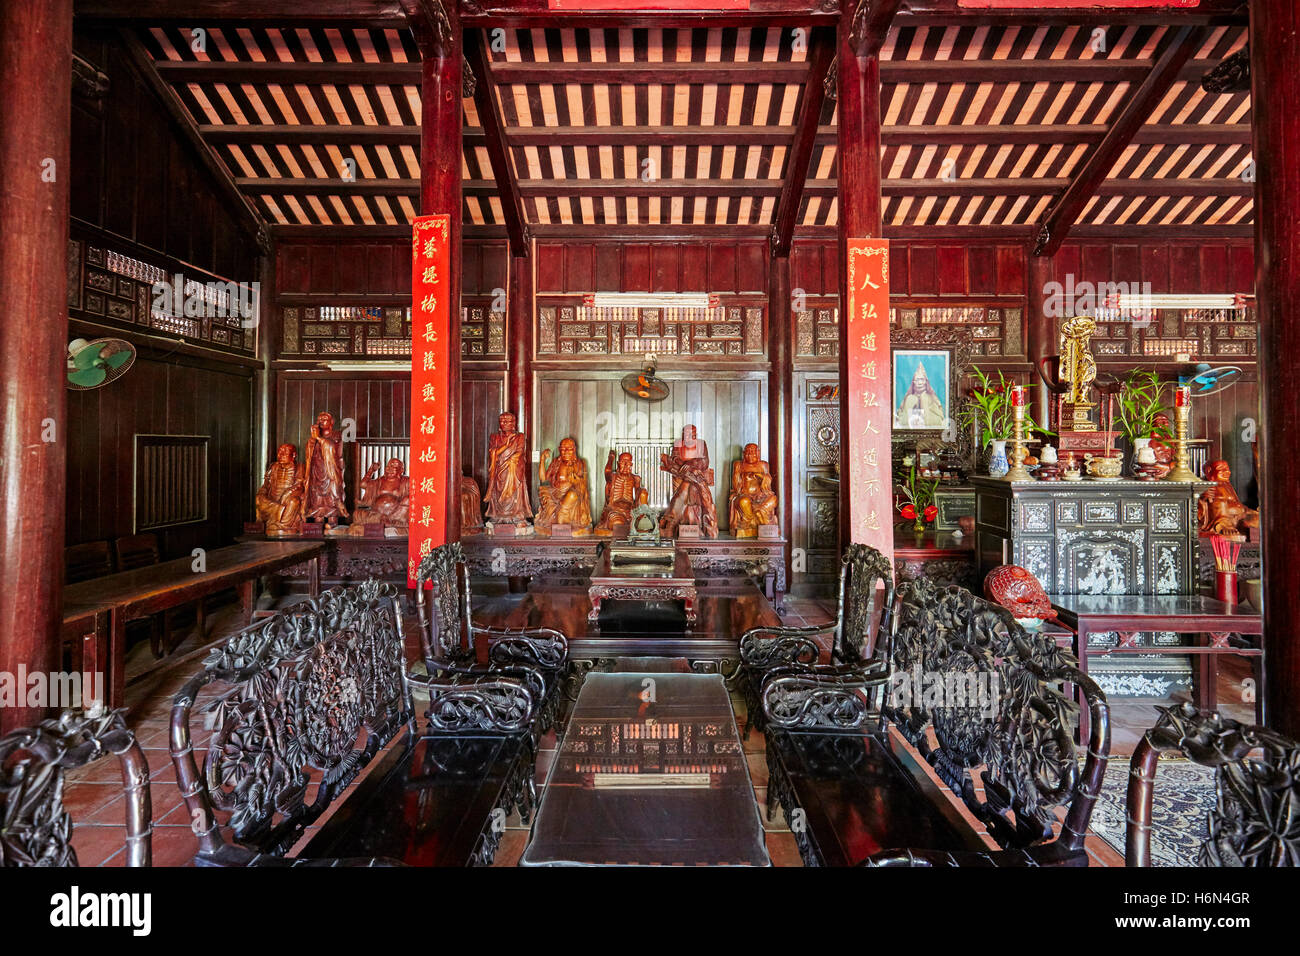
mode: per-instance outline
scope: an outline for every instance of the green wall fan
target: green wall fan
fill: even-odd
[[[69,343],[67,362],[67,387],[74,390],[90,390],[117,380],[129,370],[136,356],[135,347],[125,340],[113,338],[103,338],[94,340],[76,339]]]

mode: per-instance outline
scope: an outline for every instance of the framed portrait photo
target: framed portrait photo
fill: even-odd
[[[951,350],[913,350],[895,349],[892,354],[893,398],[893,411],[892,422],[894,430],[925,431],[941,431],[949,424],[951,404]]]

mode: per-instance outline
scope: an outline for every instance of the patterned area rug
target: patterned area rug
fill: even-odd
[[[1214,771],[1183,759],[1161,759],[1155,780],[1152,819],[1151,859],[1153,867],[1196,866],[1199,849],[1206,835],[1206,817],[1215,802]],[[1092,814],[1091,829],[1123,856],[1125,849],[1126,817],[1126,800],[1130,766],[1128,757],[1112,758],[1106,770],[1102,791]]]

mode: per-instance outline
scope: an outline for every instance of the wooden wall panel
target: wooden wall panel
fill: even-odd
[[[696,424],[699,436],[707,442],[715,475],[714,492],[721,528],[726,531],[731,462],[738,459],[745,443],[758,442],[765,461],[768,457],[768,386],[764,373],[742,373],[730,376],[704,371],[699,376],[665,373],[663,377],[670,382],[670,396],[661,403],[647,404],[626,395],[619,386],[619,373],[540,372],[537,383],[537,406],[545,411],[531,440],[533,462],[546,447],[555,452],[561,439],[573,436],[589,470],[594,518],[603,506],[603,470],[612,441],[624,436],[671,442],[686,424]],[[536,505],[537,476],[533,478],[533,500]]]
[[[98,103],[73,96],[71,168],[68,172],[71,217],[154,251],[196,265],[229,279],[248,280],[257,278],[256,227],[244,209],[227,200],[201,158],[176,129],[164,107],[137,72],[134,63],[114,31],[79,28],[74,31],[73,51],[109,77],[108,91]]]
[[[133,533],[134,438],[136,434],[208,435],[208,520],[158,531],[164,558],[187,555],[193,547],[212,547],[230,543],[252,516],[252,472],[264,464],[250,462],[253,379],[248,369],[223,369],[214,364],[192,364],[186,359],[158,359],[141,355],[126,376],[109,385],[89,391],[68,393],[69,443],[68,447],[67,544],[117,538]]]

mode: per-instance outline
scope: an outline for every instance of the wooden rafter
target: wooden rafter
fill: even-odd
[[[1123,112],[1112,125],[1110,130],[1062,195],[1047,212],[1039,228],[1033,250],[1033,255],[1053,256],[1078,217],[1103,184],[1119,157],[1168,91],[1204,38],[1206,28],[1183,26],[1173,30],[1156,64],[1129,100]]]
[[[824,82],[836,51],[836,36],[834,28],[818,27],[811,32],[806,79],[793,139],[788,154],[784,181],[770,239],[770,250],[773,257],[789,256],[794,231],[808,178],[809,165],[816,142],[825,96]]]
[[[529,253],[529,239],[520,190],[510,156],[501,115],[496,100],[495,87],[489,66],[486,38],[482,30],[466,34],[465,59],[475,78],[474,98],[495,180],[510,243],[511,254],[515,257],[527,257]]]

